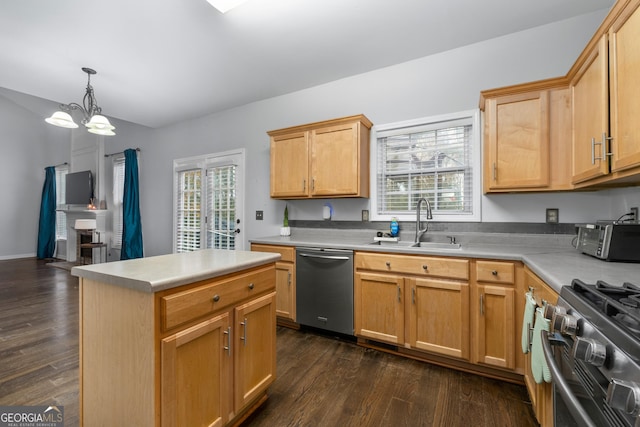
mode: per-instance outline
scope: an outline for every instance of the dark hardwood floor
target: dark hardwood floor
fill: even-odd
[[[357,346],[353,343],[307,332],[278,328],[278,349],[277,380],[271,388],[269,400],[242,426],[492,426],[536,426],[525,387],[485,378],[436,366]],[[45,262],[32,259],[0,261],[0,405],[64,405],[66,426],[78,426],[78,280],[64,270],[47,266]]]

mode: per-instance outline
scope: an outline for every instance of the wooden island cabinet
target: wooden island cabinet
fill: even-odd
[[[222,426],[239,422],[266,399],[266,393],[276,376],[276,332],[275,262],[281,257],[277,254],[216,250],[204,250],[195,252],[154,257],[74,268],[71,273],[80,277],[80,425],[191,426],[197,425]]]

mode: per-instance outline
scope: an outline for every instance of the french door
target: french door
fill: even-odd
[[[174,216],[174,252],[184,252],[206,248],[235,250],[244,248],[244,238],[242,233],[244,226],[244,150],[233,151],[192,158],[175,160],[174,165],[175,188],[174,193],[176,202]]]

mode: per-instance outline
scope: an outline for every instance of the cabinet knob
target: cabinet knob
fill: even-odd
[[[498,275],[498,271],[494,270],[490,273],[494,276],[497,276]]]
[[[220,300],[220,296],[216,294],[217,295],[214,295],[213,299],[212,297],[213,302],[218,302]]]
[[[428,270],[428,265],[424,264],[425,265],[422,265],[423,270],[426,270],[424,271]]]
[[[385,263],[388,269],[389,268],[391,267],[391,263],[388,261],[386,262]]]
[[[249,289],[252,290],[254,289],[254,283],[250,283],[248,286]]]

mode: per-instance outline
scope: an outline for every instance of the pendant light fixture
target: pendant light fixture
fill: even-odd
[[[74,110],[82,111],[83,117],[82,123],[87,127],[88,132],[100,135],[116,135],[113,131],[115,128],[105,116],[101,115],[101,109],[97,104],[93,89],[90,83],[91,75],[95,75],[97,71],[83,66],[82,71],[87,73],[88,81],[82,105],[76,103],[64,104],[60,104],[60,111],[55,112],[51,117],[45,119],[46,122],[53,125],[66,128],[78,128],[78,126],[74,121],[70,113]]]

